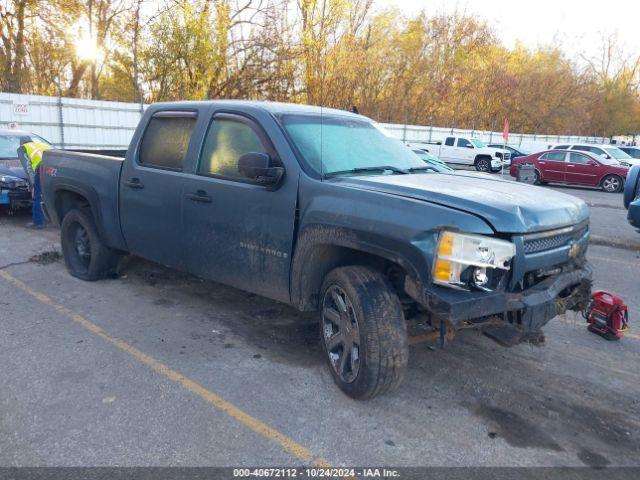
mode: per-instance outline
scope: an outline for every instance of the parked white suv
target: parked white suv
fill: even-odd
[[[582,144],[562,144],[552,147],[557,150],[573,150],[590,152],[608,159],[612,159],[616,160],[624,166],[630,167],[631,166],[640,165],[640,159],[635,159],[614,145],[594,144],[589,144],[586,143]]]
[[[485,143],[478,139],[471,137],[465,137],[451,136],[446,138],[444,142],[439,142],[433,145],[429,145],[429,152],[434,154],[440,158],[444,162],[452,164],[475,166],[476,170],[483,172],[493,172],[500,171],[503,165],[503,160],[505,166],[510,165],[511,157],[511,153],[507,150],[499,148],[488,147]]]

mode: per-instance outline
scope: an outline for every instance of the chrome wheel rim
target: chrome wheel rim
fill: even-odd
[[[487,160],[479,160],[478,162],[478,166],[479,170],[485,172],[489,170],[489,164]]]
[[[345,383],[352,383],[358,375],[360,364],[360,336],[358,322],[353,305],[345,291],[337,285],[333,285],[327,289],[323,300],[322,317],[322,337],[331,366],[336,375]]]
[[[615,177],[611,177],[604,180],[603,185],[604,189],[610,192],[613,192],[618,190],[620,185],[620,181],[616,178]]]

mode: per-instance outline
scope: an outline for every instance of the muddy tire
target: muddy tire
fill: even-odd
[[[479,157],[475,162],[475,167],[477,171],[481,172],[490,173],[492,172],[491,159],[487,157]]]
[[[406,325],[401,304],[397,295],[385,277],[377,271],[361,266],[339,267],[328,273],[324,280],[321,291],[321,344],[335,382],[344,393],[355,399],[369,399],[396,388],[401,382],[408,362],[408,349]]]
[[[616,193],[621,191],[624,186],[622,178],[616,175],[607,175],[602,179],[601,186],[604,191],[610,193]]]
[[[105,246],[97,232],[96,226],[90,213],[84,210],[72,209],[65,215],[61,225],[61,245],[66,267],[71,275],[86,281],[94,281],[107,277],[115,272],[120,256],[118,252]]]

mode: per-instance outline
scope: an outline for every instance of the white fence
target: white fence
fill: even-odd
[[[447,136],[472,136],[481,140],[487,143],[496,143],[500,144],[504,141],[502,132],[497,132],[435,127],[392,124],[382,124],[390,133],[406,142],[417,142],[415,143],[444,141]],[[551,145],[562,143],[609,143],[609,139],[604,137],[573,136],[559,135],[546,135],[532,134],[510,133],[508,145],[518,146],[524,143],[536,142],[535,143]]]
[[[59,147],[72,148],[126,148],[132,136],[140,118],[143,106],[132,103],[86,100],[81,99],[0,93],[0,127],[12,127],[31,131],[47,139]],[[448,135],[471,135],[489,143],[502,143],[502,132],[477,131],[435,127],[392,124],[383,124],[386,129],[399,138],[407,142],[418,142],[441,141]],[[516,146],[524,142],[537,142],[550,144],[572,142],[609,143],[607,138],[510,133],[509,144]]]
[[[0,127],[18,128],[36,133],[59,147],[72,148],[122,148],[127,147],[141,116],[141,108],[139,104],[41,96],[0,93]]]

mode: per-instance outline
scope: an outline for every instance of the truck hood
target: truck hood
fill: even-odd
[[[546,188],[513,182],[462,174],[428,174],[361,176],[336,178],[334,181],[356,188],[415,199],[464,211],[482,218],[498,232],[507,233],[528,233],[553,229],[576,224],[589,217],[589,210],[585,202],[575,197]]]

